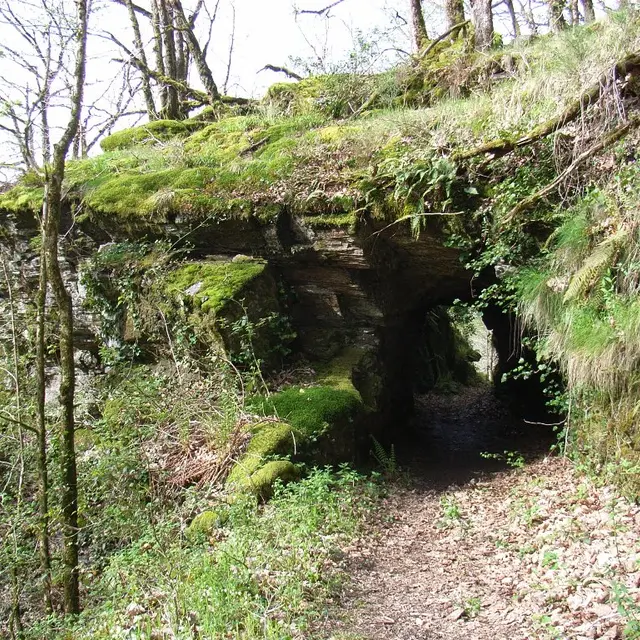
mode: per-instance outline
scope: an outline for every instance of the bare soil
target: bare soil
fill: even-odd
[[[518,424],[500,405],[487,388],[474,388],[458,396],[426,396],[419,399],[416,440],[423,448],[400,452],[409,472],[403,481],[393,483],[369,535],[344,551],[352,578],[326,628],[325,637],[337,639],[398,640],[490,640],[640,638],[640,509],[617,494],[613,487],[595,485],[565,459],[549,454],[549,432],[538,426]],[[479,455],[484,452],[504,455],[510,451],[512,465]],[[633,625],[638,623],[639,634],[633,636]]]

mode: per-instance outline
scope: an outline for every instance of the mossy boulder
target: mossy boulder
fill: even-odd
[[[114,133],[104,138],[100,143],[103,151],[110,151],[126,149],[139,145],[147,143],[155,143],[165,141],[177,137],[183,137],[188,135],[196,129],[202,127],[204,123],[192,121],[156,120],[137,127],[122,130]]]
[[[253,280],[264,274],[266,267],[266,262],[262,260],[255,260],[246,257],[230,261],[200,262],[186,264],[171,272],[167,278],[165,290],[169,296],[178,294],[191,298],[196,306],[204,312],[219,313],[231,301],[236,300],[246,286]]]
[[[290,456],[295,453],[298,445],[302,443],[303,437],[295,432],[289,424],[282,422],[262,422],[252,428],[252,436],[245,453],[232,470],[227,479],[228,484],[244,483],[273,456]]]
[[[316,462],[331,462],[347,459],[353,455],[355,450],[360,419],[366,416],[368,410],[353,382],[354,371],[366,352],[357,348],[350,348],[345,350],[330,362],[317,366],[317,385],[304,387],[294,386],[267,397],[256,398],[253,403],[254,410],[270,416],[275,416],[291,425],[297,437],[297,453],[299,458]]]
[[[216,530],[221,528],[225,525],[229,518],[229,514],[228,509],[222,508],[213,510],[209,510],[202,512],[195,517],[185,531],[185,535],[189,541],[197,541],[210,538]]]
[[[205,346],[213,342],[221,345],[229,356],[240,366],[253,366],[259,364],[268,369],[276,365],[288,342],[296,336],[289,327],[287,318],[281,312],[277,283],[265,261],[239,255],[231,260],[194,262],[183,265],[171,272],[161,286],[165,297],[172,301],[173,313],[183,314],[183,320],[191,327],[198,342]]]
[[[252,428],[253,434],[245,453],[232,470],[227,479],[228,486],[245,491],[250,491],[264,499],[270,498],[272,485],[278,479],[286,482],[300,477],[300,468],[285,458],[295,455],[298,446],[304,442],[304,437],[300,434],[295,432],[289,424],[278,422],[263,422]]]
[[[266,463],[250,476],[242,480],[237,486],[242,489],[250,491],[263,500],[269,499],[273,494],[274,486],[277,481],[285,483],[297,480],[301,477],[301,468],[287,460],[275,460]]]

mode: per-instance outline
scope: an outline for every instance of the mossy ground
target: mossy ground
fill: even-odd
[[[316,78],[294,85],[276,85],[254,114],[224,118],[218,122],[156,123],[113,135],[104,142],[109,151],[95,158],[69,163],[66,182],[72,197],[83,201],[85,210],[97,223],[117,220],[160,223],[177,214],[191,219],[259,216],[262,207],[286,204],[301,212],[321,212],[329,217],[310,224],[352,224],[351,213],[366,202],[370,182],[361,183],[361,177],[391,159],[427,157],[451,149],[464,149],[495,137],[516,138],[560,112],[584,88],[591,85],[604,70],[626,52],[637,49],[640,41],[637,17],[634,12],[610,15],[605,21],[565,33],[517,43],[489,55],[483,62],[486,79],[471,90],[465,89],[468,75],[455,76],[456,62],[468,59],[460,44],[440,48],[423,63],[436,74],[449,69],[442,95],[429,97],[426,108],[409,108],[406,103],[367,112],[352,120],[334,120],[337,111],[327,102],[346,79]],[[0,197],[0,209],[35,208],[40,192],[22,185]],[[345,196],[356,205],[344,210]],[[403,163],[396,162],[396,179]],[[338,119],[348,115],[338,110]]]

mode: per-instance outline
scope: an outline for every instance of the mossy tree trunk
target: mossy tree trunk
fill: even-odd
[[[419,51],[427,45],[429,41],[421,0],[410,0],[410,4],[414,42],[417,51]]]
[[[177,25],[186,42],[186,45],[195,65],[202,83],[212,103],[220,99],[220,94],[217,86],[215,82],[210,68],[206,60],[206,52],[201,47],[192,27],[186,17],[180,0],[172,0],[175,12]],[[419,2],[419,0],[413,0],[412,1]]]
[[[158,0],[158,12],[160,19],[160,24],[161,46],[164,53],[164,67],[166,75],[173,80],[177,80],[177,69],[176,46],[174,33],[175,27],[171,18],[171,14],[168,5],[167,0]],[[164,87],[165,102],[163,105],[163,110],[162,117],[166,119],[181,119],[180,104],[178,91],[174,85],[168,85]]]
[[[464,7],[463,0],[445,0],[445,9],[447,20],[447,27],[450,29],[465,20]]]
[[[593,2],[593,0],[582,0],[583,9],[585,22],[588,23],[595,21],[595,12]]]
[[[46,613],[51,613],[53,609],[51,593],[51,564],[49,522],[49,491],[48,468],[47,437],[45,409],[45,325],[47,284],[46,263],[46,257],[43,243],[40,255],[39,285],[36,300],[36,390],[37,452],[39,525],[39,548],[43,587],[43,596]],[[44,238],[44,228],[42,232]]]
[[[548,9],[549,13],[549,23],[552,30],[557,32],[567,28],[567,23],[563,13],[565,6],[565,0],[549,0],[549,5]]]
[[[134,36],[134,46],[137,51],[137,54],[145,65],[148,66],[147,60],[139,24],[132,0],[125,0]],[[142,73],[142,88],[149,120],[153,120],[157,119],[157,113],[149,76]]]
[[[67,614],[80,613],[78,551],[78,506],[77,473],[75,451],[75,418],[74,414],[75,378],[73,339],[73,329],[74,325],[72,300],[63,280],[59,261],[58,246],[62,205],[62,187],[65,171],[65,162],[73,140],[78,133],[85,83],[88,15],[88,0],[76,0],[77,12],[77,24],[75,34],[76,56],[70,118],[60,140],[54,147],[52,165],[47,168],[43,212],[43,250],[46,261],[47,274],[59,313],[59,344],[61,377],[59,395],[61,410],[60,422],[61,434],[61,505],[63,528],[63,565],[64,609]]]
[[[491,0],[472,0],[472,7],[475,30],[475,48],[479,51],[484,51],[488,49],[492,46],[494,33],[492,6]]]

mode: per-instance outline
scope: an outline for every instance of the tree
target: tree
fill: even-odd
[[[492,6],[491,0],[472,0],[472,7],[473,19],[475,27],[475,48],[479,51],[483,51],[488,49],[492,46],[494,33]]]
[[[520,26],[518,22],[513,0],[505,0],[505,4],[507,8],[512,26],[513,34],[516,38],[521,35],[521,31]]]
[[[46,168],[42,226],[43,257],[46,263],[46,273],[50,282],[59,314],[59,344],[61,377],[59,395],[61,410],[61,458],[62,464],[61,499],[64,545],[63,557],[64,609],[67,614],[80,613],[78,551],[78,500],[75,446],[75,417],[74,413],[75,375],[73,336],[74,323],[72,301],[63,279],[60,267],[58,248],[63,195],[62,186],[65,173],[66,158],[79,129],[85,84],[88,19],[88,0],[76,0],[77,10],[77,23],[74,36],[76,51],[73,92],[71,98],[71,110],[68,122],[60,140],[54,146],[51,165]]]
[[[583,9],[584,13],[584,19],[586,23],[590,23],[595,21],[595,12],[593,2],[593,0],[582,0]]]
[[[220,0],[215,3],[214,10],[210,12],[204,0],[198,0],[192,12],[188,15],[181,0],[151,0],[151,11],[134,4],[132,0],[112,0],[127,8],[133,35],[133,50],[110,32],[106,36],[119,46],[129,58],[123,62],[132,66],[141,75],[143,93],[149,118],[182,119],[188,117],[190,110],[195,107],[214,104],[222,99],[207,59],[213,25],[216,19]],[[150,65],[150,58],[145,50],[139,16],[145,19],[152,34],[152,47],[154,66]],[[203,13],[207,16],[208,24],[205,44],[202,44],[196,33],[196,22]],[[192,88],[189,84],[189,73],[192,63],[197,72],[204,91]],[[158,87],[160,106],[156,106],[153,91],[153,85]]]
[[[445,9],[447,20],[447,27],[450,29],[456,25],[464,22],[465,18],[463,0],[445,0]]]
[[[548,10],[549,14],[549,26],[554,31],[561,31],[567,27],[567,23],[563,13],[564,12],[565,4],[564,0],[549,0]]]
[[[429,38],[427,32],[421,0],[410,0],[410,5],[414,43],[416,50],[419,51],[429,42]]]

